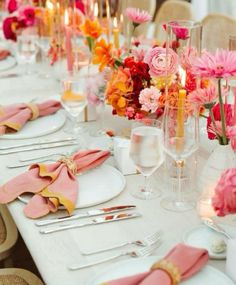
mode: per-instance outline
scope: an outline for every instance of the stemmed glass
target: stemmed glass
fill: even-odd
[[[25,64],[25,75],[29,75],[33,73],[32,69],[31,71],[30,69],[30,65],[34,63],[36,59],[36,56],[38,51],[37,44],[38,36],[34,35],[26,35],[22,34],[17,37],[17,57],[19,61],[21,64]]]
[[[177,179],[178,183],[177,192],[175,197],[169,197],[162,199],[161,206],[166,209],[172,211],[181,212],[191,210],[195,205],[194,201],[192,201],[191,197],[187,197],[182,188],[182,183],[183,167],[185,163],[185,159],[195,152],[198,149],[199,141],[198,110],[193,108],[186,108],[185,100],[184,98],[182,102],[178,102],[177,106],[166,106],[165,114],[164,119],[164,148],[165,152],[171,156],[175,161],[177,169]]]
[[[42,62],[43,72],[39,75],[45,78],[50,78],[51,76],[48,71],[49,63],[48,59],[47,57],[50,46],[50,40],[51,40],[49,36],[40,36],[38,39],[38,45],[41,51],[42,57]]]
[[[67,130],[65,131],[67,132],[74,135],[80,134],[84,132],[84,130],[79,124],[79,117],[87,105],[86,86],[86,76],[77,76],[74,78],[69,78],[62,81],[62,85],[61,100],[63,106],[68,113],[73,119],[73,124],[71,129],[71,127]]]
[[[145,179],[145,183],[143,187],[131,193],[136,198],[147,200],[156,198],[160,196],[160,192],[154,190],[149,187],[148,183],[148,179],[161,165],[164,161],[163,140],[163,133],[162,129],[157,127],[144,125],[133,128],[131,132],[131,137],[130,156],[139,171],[141,172]]]

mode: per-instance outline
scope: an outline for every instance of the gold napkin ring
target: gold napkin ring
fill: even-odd
[[[32,103],[27,103],[29,104],[26,104],[29,109],[31,110],[32,114],[32,116],[30,120],[34,120],[38,118],[39,116],[39,110],[37,105]]]
[[[63,157],[58,160],[58,161],[63,163],[66,164],[67,168],[70,170],[73,175],[76,175],[77,171],[77,166],[74,160],[70,157]]]
[[[151,270],[154,270],[159,269],[164,271],[168,274],[171,279],[171,285],[176,285],[180,283],[181,278],[181,274],[179,269],[176,265],[171,262],[164,259],[154,264],[151,268]]]

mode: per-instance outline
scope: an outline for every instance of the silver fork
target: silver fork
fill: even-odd
[[[161,231],[157,231],[143,238],[142,240],[128,241],[117,244],[110,247],[102,248],[95,251],[85,252],[81,252],[82,255],[90,255],[99,253],[111,250],[133,244],[135,245],[142,246],[149,246],[153,244],[159,240],[161,236],[162,232]]]
[[[149,256],[153,251],[161,245],[161,241],[159,240],[158,242],[152,245],[147,247],[143,247],[137,250],[123,252],[115,255],[110,256],[106,258],[91,262],[92,263],[89,263],[81,265],[76,264],[72,265],[69,266],[68,269],[73,271],[89,267],[103,263],[109,261],[116,259],[123,256],[129,256],[133,258]]]

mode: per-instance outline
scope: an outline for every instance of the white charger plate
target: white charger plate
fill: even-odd
[[[200,226],[195,227],[188,231],[184,233],[183,239],[184,243],[185,243],[191,246],[202,248],[204,248],[208,250],[210,258],[215,259],[225,259],[226,257],[226,249],[224,252],[220,253],[214,253],[211,248],[211,245],[213,241],[217,238],[223,239],[226,243],[227,245],[227,238],[223,235],[211,229],[204,225],[200,225]],[[234,228],[228,225],[222,224],[219,225],[226,230],[232,237],[236,238],[236,228]]]
[[[115,197],[119,195],[123,190],[126,184],[125,177],[118,170],[111,166],[106,164],[104,164],[83,174],[77,176],[79,186],[78,199],[76,204],[76,208],[83,208],[92,206],[97,205],[110,200]],[[32,195],[28,194],[24,194],[18,197],[21,202],[27,203]]]
[[[9,56],[3,60],[0,61],[0,72],[3,71],[7,70],[15,66],[16,64],[16,59],[14,57],[10,56]]]
[[[89,281],[86,285],[99,285],[103,283],[111,280],[133,275],[144,272],[150,269],[150,268],[155,262],[161,258],[160,256],[151,256],[149,257],[133,259],[129,259],[118,262],[108,267],[103,271],[99,273]],[[205,266],[202,270],[191,278],[185,281],[181,282],[181,285],[224,285],[235,285],[235,283],[228,277],[224,274],[218,270],[210,266]]]
[[[40,117],[35,120],[27,122],[19,132],[7,134],[1,136],[0,139],[23,139],[34,138],[46,135],[54,132],[58,130],[65,124],[66,118],[64,111],[59,111],[51,115]]]

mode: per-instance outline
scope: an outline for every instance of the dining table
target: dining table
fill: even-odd
[[[161,191],[160,197],[152,200],[141,200],[132,196],[131,191],[143,183],[143,175],[136,173],[124,175],[125,185],[120,193],[108,200],[86,208],[76,209],[74,213],[81,213],[90,210],[120,205],[136,205],[135,211],[139,212],[142,216],[132,219],[60,231],[49,234],[42,234],[35,224],[35,220],[27,218],[23,213],[24,203],[18,199],[11,202],[7,206],[45,284],[50,285],[89,285],[91,280],[102,271],[107,271],[112,264],[128,258],[122,257],[116,261],[110,261],[95,266],[73,271],[67,268],[72,264],[83,264],[109,256],[112,252],[106,252],[95,255],[85,256],[81,253],[91,251],[104,247],[108,247],[121,242],[140,239],[158,230],[162,231],[161,245],[155,249],[152,255],[163,256],[175,245],[183,241],[183,237],[186,232],[202,224],[202,222],[196,207],[190,211],[178,213],[165,210],[160,205],[161,199],[167,195],[173,194],[168,180],[165,166],[161,166],[151,177],[151,183]],[[12,104],[18,102],[43,101],[60,95],[60,81],[56,77],[42,78],[37,71],[27,76],[21,73],[22,66],[17,65],[0,74],[0,105]],[[27,166],[19,168],[9,168],[9,165],[18,163],[19,159],[68,151],[72,149],[71,145],[65,147],[37,150],[0,155],[0,181],[1,185],[23,172],[27,170]],[[40,140],[57,138],[61,139],[68,136],[64,131],[64,127],[71,122],[66,121],[65,125],[61,126],[58,130],[38,137],[35,133],[33,137],[18,139],[0,137],[0,147],[9,146],[19,143],[28,143]],[[112,129],[115,135],[125,129],[130,127],[131,121],[111,115],[111,109],[107,106],[105,112],[105,125],[107,129]],[[98,121],[80,122],[86,128],[85,143],[82,147],[87,148],[99,148],[101,138],[92,135],[91,130],[98,129]],[[196,156],[199,173],[213,146],[204,137]],[[225,259],[219,260],[210,259],[208,264],[225,273]],[[39,220],[60,217],[67,214],[64,210],[60,210]],[[116,162],[113,155],[105,163],[116,168]],[[197,201],[200,194],[196,187],[192,187]],[[95,198],[98,181],[94,181],[93,194]],[[7,77],[8,73],[17,73],[17,76]],[[80,139],[78,134],[78,148],[81,148]],[[36,70],[40,70],[40,65],[35,65]],[[120,252],[121,248],[114,251]],[[197,183],[198,175],[196,181],[191,183]]]

